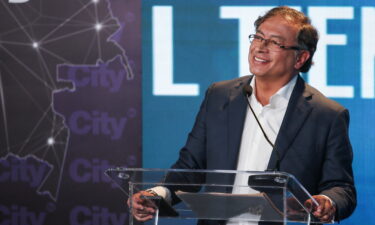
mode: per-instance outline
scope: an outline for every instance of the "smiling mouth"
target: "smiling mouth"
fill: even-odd
[[[269,61],[267,60],[256,57],[254,57],[254,60],[257,62],[264,62],[262,63],[267,62]]]

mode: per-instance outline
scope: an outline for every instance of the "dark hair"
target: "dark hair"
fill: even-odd
[[[265,21],[270,18],[276,16],[280,16],[289,21],[294,23],[298,26],[299,30],[297,36],[297,40],[300,47],[309,51],[310,57],[300,69],[301,72],[308,72],[312,64],[312,59],[314,54],[316,50],[317,43],[319,38],[316,28],[312,26],[310,19],[301,12],[286,6],[281,6],[272,9],[268,11],[265,15],[259,17],[254,23],[256,30],[258,30],[259,26]]]

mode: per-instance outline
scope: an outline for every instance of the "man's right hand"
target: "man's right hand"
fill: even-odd
[[[130,208],[130,200],[132,201],[132,205],[131,212],[135,219],[142,222],[152,219],[156,211],[155,206],[150,200],[142,198],[142,196],[154,196],[153,194],[146,191],[141,191],[133,195],[131,199],[129,198],[127,202],[127,203]]]

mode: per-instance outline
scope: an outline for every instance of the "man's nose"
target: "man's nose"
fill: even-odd
[[[268,40],[263,39],[258,45],[256,49],[256,50],[261,51],[268,50]]]
[[[259,45],[261,46],[268,47],[270,41],[266,39],[262,39]]]

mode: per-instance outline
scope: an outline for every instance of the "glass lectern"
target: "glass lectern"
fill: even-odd
[[[167,187],[173,196],[173,205],[158,197],[147,199],[157,208],[153,223],[158,224],[160,218],[191,219],[217,220],[224,221],[228,224],[249,221],[257,222],[261,221],[274,222],[279,222],[283,224],[296,223],[302,224],[319,223],[304,204],[308,199],[312,199],[313,204],[319,205],[298,181],[292,175],[282,172],[257,172],[226,170],[198,170],[158,169],[116,168],[111,168],[105,172],[121,189],[130,199],[135,192],[159,186]],[[136,223],[135,219],[130,215],[128,224],[132,225]]]

